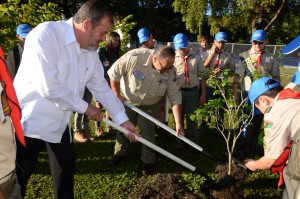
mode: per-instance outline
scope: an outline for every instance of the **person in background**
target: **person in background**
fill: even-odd
[[[245,162],[246,167],[252,171],[261,170],[266,170],[271,168],[275,162],[279,161],[285,156],[282,156],[291,140],[298,140],[300,133],[300,92],[287,88],[283,89],[279,81],[267,77],[263,77],[253,82],[248,92],[248,97],[253,107],[256,111],[264,114],[264,156],[256,160],[252,159],[246,159]],[[282,176],[285,182],[285,188],[283,192],[283,199],[300,198],[299,179],[292,176],[293,172],[290,168],[289,164],[293,165],[293,161],[298,161],[297,158],[292,159],[288,158],[288,152],[283,162],[284,165],[287,161],[288,166],[285,166],[282,171],[278,171],[280,175],[279,186],[282,182]],[[299,78],[299,70],[291,82],[298,84],[300,83]],[[292,154],[294,149],[292,147]],[[299,154],[299,151],[295,152]]]
[[[201,36],[199,39],[200,47],[197,53],[199,54],[204,64],[208,56],[208,52],[211,47],[210,40],[208,36]],[[207,132],[209,128],[206,121],[204,120],[203,119],[199,129],[199,133],[201,134]],[[199,90],[199,95],[200,97],[202,93],[202,89],[200,85]],[[209,90],[206,84],[206,92]],[[205,99],[205,103],[209,100]],[[210,93],[207,95],[206,93],[206,96],[211,95],[210,94]]]
[[[167,94],[172,104],[172,108],[175,121],[177,135],[184,134],[181,119],[181,99],[180,90],[177,83],[176,77],[176,73],[174,69],[175,52],[173,47],[167,46],[160,46],[154,50],[145,48],[139,48],[129,51],[115,62],[108,72],[109,78],[110,76],[111,87],[115,94],[122,102],[127,101],[151,116],[158,119],[161,102],[161,98]],[[124,108],[131,121],[138,125],[142,135],[142,137],[152,143],[155,143],[155,124],[148,119],[127,107]],[[111,161],[111,165],[118,165],[127,154],[129,143],[122,133],[117,132],[116,137],[116,141],[114,155]],[[154,170],[156,161],[155,152],[144,144],[142,147],[141,159],[143,163],[142,174],[147,175],[151,174]]]
[[[206,100],[206,79],[200,79],[199,75],[199,71],[205,71],[205,68],[199,54],[190,50],[188,43],[187,36],[179,32],[174,38],[174,44],[176,52],[174,65],[176,69],[176,76],[181,90],[182,100],[182,112],[181,116],[182,126],[184,126],[184,121],[186,121],[187,130],[186,131],[186,137],[196,143],[197,143],[199,138],[197,124],[190,119],[191,114],[193,114],[199,105],[203,105]],[[176,146],[176,148],[180,149],[184,148],[184,142],[178,139]],[[198,91],[200,86],[202,91],[200,97]]]
[[[151,49],[155,48],[155,41],[154,41],[152,33],[150,33],[150,31],[146,28],[142,28],[138,31],[137,35],[139,39],[140,47]]]
[[[94,138],[91,136],[90,132],[89,123],[90,121],[87,115],[76,112],[74,116],[74,140],[75,140],[82,143],[91,142],[93,142]],[[83,100],[89,104],[91,103],[93,97],[91,92],[86,88],[85,87],[83,98]]]
[[[0,127],[1,131],[0,136],[0,198],[3,199],[11,198],[14,199],[22,199],[20,190],[20,186],[18,183],[16,172],[16,136],[23,147],[26,144],[24,139],[23,130],[20,122],[20,118],[21,114],[19,105],[13,85],[12,79],[7,68],[5,60],[4,54],[0,46]]]
[[[99,48],[98,54],[104,68],[104,77],[110,86],[110,80],[108,75],[107,72],[115,61],[121,56],[121,40],[120,35],[116,32],[110,32],[106,37],[106,42],[104,47]],[[102,126],[101,128],[100,126],[100,122],[96,121],[95,122],[95,132],[96,136],[101,137],[105,136],[103,132]],[[111,126],[107,126],[106,131],[110,133],[112,133],[112,128]],[[101,108],[102,108],[102,105],[98,102],[96,100],[96,107]],[[105,114],[106,119],[109,119],[109,115],[107,111],[106,112],[106,116]]]
[[[23,197],[25,196],[27,183],[37,164],[40,151],[46,147],[50,164],[51,175],[53,180],[55,198],[64,199],[74,199],[74,152],[70,120],[73,112],[84,113],[92,120],[102,121],[102,110],[84,101],[83,98],[85,87],[90,90],[92,94],[106,109],[115,123],[125,128],[130,132],[127,138],[133,141],[139,133],[133,124],[129,121],[122,104],[115,96],[104,77],[104,72],[97,51],[100,42],[104,41],[106,35],[113,24],[113,14],[105,4],[97,0],[89,0],[84,3],[73,17],[66,21],[45,22],[40,24],[31,31],[26,38],[26,43],[23,54],[23,58],[14,81],[15,88],[22,112],[21,120],[25,135],[26,147],[18,143],[17,152],[17,175]]]
[[[204,64],[205,61],[208,57],[208,51],[211,47],[210,42],[210,40],[208,36],[201,36],[199,40],[200,46],[200,47],[197,53],[199,54]]]
[[[235,76],[233,80],[233,94],[236,101],[240,101],[241,97],[244,99],[248,97],[248,92],[253,81],[258,78],[263,76],[272,78],[280,82],[280,70],[278,61],[275,55],[266,48],[267,40],[267,33],[263,30],[256,30],[251,37],[251,43],[252,45],[250,49],[246,51],[239,54],[240,59],[237,65],[235,72]],[[263,114],[255,112],[253,118],[251,122],[253,127],[247,129],[246,134],[244,148],[244,153],[251,153],[262,154],[263,150],[262,146],[257,144],[258,137],[261,131],[261,127],[263,122]],[[237,96],[237,90],[240,88],[243,94],[241,96]]]
[[[7,55],[6,62],[8,69],[9,72],[13,80],[18,70],[22,57],[26,37],[28,34],[32,29],[30,25],[26,24],[19,24],[16,31],[16,36],[19,41],[20,39],[20,43],[10,50]]]
[[[208,52],[208,56],[204,63],[204,66],[209,69],[213,71],[213,75],[217,78],[222,78],[223,72],[225,69],[229,69],[233,71],[235,70],[235,65],[233,57],[231,52],[226,49],[226,44],[228,40],[227,34],[224,32],[219,32],[215,35],[213,44],[211,48]],[[217,99],[221,98],[222,100],[222,96],[213,94],[215,90],[211,87],[207,86],[207,102],[211,99]],[[220,108],[219,111],[219,119],[223,120],[224,122],[224,109]],[[221,127],[220,124],[217,128]]]

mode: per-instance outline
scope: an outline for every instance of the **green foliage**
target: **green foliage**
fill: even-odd
[[[226,31],[230,36],[230,41],[249,42],[249,35],[256,29],[265,29],[268,25],[269,41],[273,44],[277,43],[280,44],[284,41],[289,40],[295,37],[299,34],[300,27],[299,22],[300,18],[299,14],[300,6],[300,2],[293,0],[230,0],[226,1],[214,0],[174,0],[173,5],[175,12],[181,13],[183,22],[185,22],[187,30],[193,33],[200,35],[204,34],[203,25],[208,17],[208,24],[210,27],[210,34],[214,35],[219,31]],[[282,3],[284,3],[282,9],[280,10]],[[275,39],[280,38],[279,41]]]
[[[135,26],[136,26],[136,22],[129,22],[133,19],[133,15],[128,15],[128,16],[121,20],[114,28],[115,30],[120,29],[120,30],[122,33],[122,42],[121,46],[122,52],[125,52],[126,46],[131,40],[131,38],[130,33]]]
[[[19,24],[23,23],[27,23],[34,27],[42,22],[56,20],[60,20],[60,14],[58,5],[54,3],[48,2],[50,3],[43,3],[38,0],[31,0],[26,4],[20,4],[20,0],[8,0],[6,3],[0,4],[0,23],[1,27],[0,32],[0,43],[4,51],[7,52],[14,46],[19,42],[16,38],[16,29]]]

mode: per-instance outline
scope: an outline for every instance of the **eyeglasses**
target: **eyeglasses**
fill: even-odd
[[[264,43],[262,42],[256,41],[252,41],[254,45],[258,45],[256,44],[261,45]]]
[[[163,66],[159,59],[157,57],[158,64],[159,62],[160,68],[156,70],[160,71],[158,72],[162,72],[167,71],[173,68],[174,66],[175,65],[169,66],[165,65],[167,66]]]

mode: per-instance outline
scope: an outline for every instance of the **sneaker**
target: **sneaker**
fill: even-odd
[[[103,129],[104,128],[100,127],[96,130],[95,129],[95,134],[98,138],[105,137],[105,135],[103,131]]]
[[[142,175],[151,175],[154,171],[155,163],[144,163],[143,166],[142,171]]]
[[[122,156],[114,155],[111,160],[109,164],[110,166],[114,166],[120,164],[120,163],[125,157],[126,156]]]
[[[85,143],[89,141],[89,139],[88,139],[83,131],[76,131],[74,134],[74,140],[79,141],[77,142]]]
[[[87,138],[89,142],[93,142],[94,141],[94,137],[92,137],[89,130],[88,130],[84,132],[86,137]]]

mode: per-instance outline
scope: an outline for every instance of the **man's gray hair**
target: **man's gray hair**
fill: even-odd
[[[100,23],[103,18],[105,17],[109,17],[111,21],[111,24],[113,24],[113,14],[106,4],[98,0],[90,0],[88,1],[82,5],[74,16],[74,22],[78,23],[82,23],[84,20],[88,20],[90,19],[93,26],[95,26],[99,23]]]

